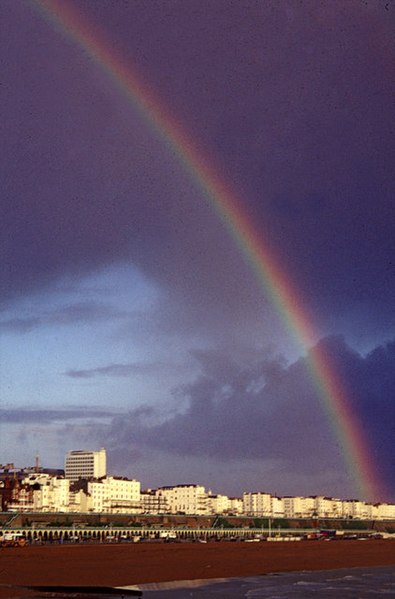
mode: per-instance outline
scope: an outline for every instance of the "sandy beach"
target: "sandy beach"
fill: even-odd
[[[0,550],[0,585],[87,585],[120,586],[140,583],[242,576],[251,576],[268,573],[302,570],[320,570],[341,568],[395,565],[395,542],[386,540],[318,542],[239,543],[228,542],[201,544],[161,544],[155,543],[104,545],[48,546],[29,546],[22,548],[4,548]],[[21,596],[21,590],[3,586],[0,590],[0,598]],[[29,595],[23,591],[23,596]]]

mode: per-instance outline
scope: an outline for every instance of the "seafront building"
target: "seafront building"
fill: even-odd
[[[285,514],[284,506],[284,502],[283,498],[275,496],[272,496],[271,501],[271,510],[272,508],[271,516],[274,518],[284,518]]]
[[[167,505],[165,498],[158,494],[155,489],[148,489],[140,491],[140,510],[142,514],[161,514],[166,513]]]
[[[58,477],[50,477],[48,480],[39,485],[39,488],[34,489],[33,494],[33,511],[51,512],[68,511],[69,501],[70,481],[66,479]]]
[[[240,515],[244,514],[243,513],[243,502],[242,498],[234,497],[230,497],[229,500],[229,514]]]
[[[299,497],[287,496],[283,498],[284,506],[284,516],[290,518],[290,517],[303,518],[310,517],[314,516],[315,512],[315,501],[313,497]]]
[[[75,481],[79,479],[97,478],[106,477],[106,450],[102,448],[98,451],[94,451],[78,450],[70,451],[66,454],[65,465],[65,477],[71,481]]]
[[[215,495],[209,490],[207,500],[207,510],[208,514],[212,515],[221,514],[231,514],[232,512],[231,505],[231,501],[229,497],[225,495],[219,494]]]
[[[263,492],[254,492],[250,493],[246,492],[243,495],[243,513],[250,516],[254,516],[267,517],[272,515],[272,499],[271,494]]]
[[[140,513],[140,482],[136,480],[129,480],[125,478],[117,477],[106,477],[96,481],[88,481],[87,488],[87,492],[91,499],[91,511],[103,513]]]
[[[191,484],[185,484],[181,485],[161,487],[157,490],[157,494],[163,499],[163,505],[169,513],[205,515],[208,513],[208,496],[203,486]]]
[[[279,497],[265,491],[245,492],[242,497],[229,497],[223,494],[214,494],[199,484],[183,484],[143,490],[138,480],[106,475],[106,452],[103,448],[98,451],[72,451],[67,454],[65,462],[66,472],[62,474],[57,470],[44,470],[38,466],[17,471],[10,463],[0,469],[0,491],[1,511],[18,512],[36,512],[140,514],[179,514],[205,516],[247,516],[259,519],[276,518],[303,519],[395,520],[395,504],[366,502],[355,499],[344,500],[325,496],[291,496]]]

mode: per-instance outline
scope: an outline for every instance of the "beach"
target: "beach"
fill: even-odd
[[[387,566],[395,565],[395,542],[388,540],[349,540],[328,542],[321,541],[283,542],[272,543],[214,542],[205,544],[195,543],[156,543],[77,545],[57,545],[29,546],[18,548],[4,548],[0,550],[0,585],[77,585],[122,586],[152,582],[254,576],[271,573],[307,570],[329,570],[341,568]],[[0,586],[0,598],[35,596],[33,591],[29,593],[6,586]]]

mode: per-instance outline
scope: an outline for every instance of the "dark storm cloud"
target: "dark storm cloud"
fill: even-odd
[[[171,7],[137,2],[132,3],[76,3],[76,9],[90,23],[101,28],[125,59],[132,61],[201,146],[217,163],[220,174],[242,192],[243,201],[254,222],[301,286],[307,306],[325,321],[329,312],[337,316],[358,302],[361,318],[372,311],[381,331],[395,302],[394,252],[390,115],[392,108],[388,14],[379,7],[370,8],[360,3],[254,3],[218,3],[208,6],[193,2],[175,2]],[[11,59],[5,66],[3,99],[6,188],[2,203],[2,297],[9,297],[47,286],[64,273],[81,274],[127,258],[189,303],[197,322],[207,308],[221,320],[251,318],[261,301],[259,292],[212,212],[170,155],[139,121],[134,111],[111,89],[105,76],[77,49],[21,4],[3,3],[3,10],[11,25],[2,38]],[[225,295],[228,314],[221,312]]]
[[[335,367],[338,372],[343,372],[343,376],[347,384],[353,407],[362,420],[363,429],[374,455],[375,460],[380,471],[388,477],[389,487],[394,489],[395,455],[393,448],[395,424],[395,404],[394,400],[395,378],[395,341],[393,340],[387,344],[377,347],[367,354],[364,358],[344,344],[330,347],[328,351],[335,360]]]
[[[305,457],[313,454],[312,449],[321,437],[322,430],[317,437],[316,424],[320,419],[320,410],[312,390],[309,386],[305,370],[301,362],[287,369],[281,361],[259,361],[254,366],[241,368],[229,360],[227,372],[224,368],[224,357],[214,352],[201,352],[200,358],[202,373],[194,382],[177,389],[176,393],[187,401],[188,407],[186,411],[157,426],[135,430],[134,419],[113,422],[118,439],[125,443],[130,438],[137,439],[145,444],[181,455],[222,456],[224,460],[239,458],[266,457],[285,457],[299,453]],[[311,436],[300,435],[299,424],[310,425]],[[282,442],[286,431],[287,443]],[[218,361],[218,372],[215,367]]]
[[[224,368],[224,357],[213,352],[201,353],[201,374],[194,382],[176,391],[183,396],[188,406],[185,412],[179,413],[159,424],[147,424],[131,415],[127,418],[115,418],[112,427],[113,434],[108,437],[109,445],[118,451],[123,447],[151,448],[179,456],[197,456],[227,461],[258,458],[264,460],[277,459],[283,464],[284,472],[316,474],[328,468],[343,472],[345,467],[342,450],[329,426],[327,415],[309,381],[303,358],[288,366],[281,360],[257,361],[254,366],[240,368],[228,361],[228,369]],[[359,420],[374,458],[379,475],[390,492],[394,492],[395,482],[394,476],[393,434],[395,423],[395,406],[393,400],[393,390],[395,386],[395,342],[379,347],[364,357],[354,351],[338,336],[320,342],[341,374],[346,389],[353,389],[348,397],[351,409]]]

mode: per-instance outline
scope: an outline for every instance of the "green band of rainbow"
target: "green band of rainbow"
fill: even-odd
[[[198,150],[178,123],[155,97],[153,93],[141,79],[131,64],[126,64],[92,26],[86,25],[69,2],[54,0],[33,0],[33,6],[65,36],[80,47],[99,68],[106,73],[112,84],[133,106],[162,142],[167,144],[210,202],[213,209],[229,232],[258,279],[262,288],[285,323],[287,328],[300,345],[301,341],[308,353],[307,361],[310,374],[326,413],[331,423],[356,491],[361,499],[376,501],[381,497],[383,486],[378,479],[372,453],[369,449],[357,417],[350,409],[348,399],[340,381],[323,350],[318,345],[311,349],[316,337],[297,292],[283,268],[278,263],[266,241],[254,228],[242,207],[242,203]]]

